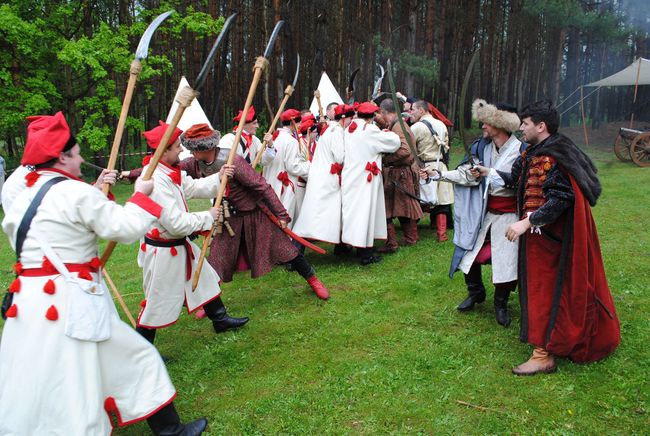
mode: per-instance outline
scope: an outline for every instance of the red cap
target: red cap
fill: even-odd
[[[302,134],[306,134],[308,130],[315,126],[316,124],[316,120],[313,114],[310,113],[303,116],[300,123],[300,131]]]
[[[350,117],[354,115],[355,109],[351,105],[345,104],[341,104],[336,106],[334,110],[335,112],[335,118],[339,119],[340,118]]]
[[[301,120],[301,114],[298,110],[294,109],[289,109],[284,111],[281,115],[281,121],[285,122],[293,120],[297,122]]]
[[[145,138],[150,148],[157,149],[163,136],[165,132],[170,125],[159,120],[159,126],[156,127],[148,131],[143,132],[142,134]],[[176,127],[174,131],[169,140],[169,144],[173,144],[179,137],[183,132],[183,131]]]
[[[256,115],[255,111],[254,106],[250,106],[245,121],[246,123],[250,123],[256,119]],[[240,122],[242,116],[243,110],[239,110],[238,114],[237,116],[233,118],[233,121],[238,122]]]
[[[74,140],[64,116],[62,112],[58,112],[54,115],[31,116],[26,119],[30,122],[27,128],[27,139],[21,163],[23,165],[36,165],[41,164],[58,157],[65,148],[69,140]]]
[[[370,115],[376,113],[381,108],[375,104],[371,102],[365,102],[358,105],[357,110],[358,114]]]

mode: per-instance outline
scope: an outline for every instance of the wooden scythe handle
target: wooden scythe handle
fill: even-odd
[[[319,112],[320,123],[326,122],[324,120],[324,115],[323,108],[321,103],[320,94],[319,90],[315,90],[317,91],[314,91],[314,95],[317,101]]]
[[[246,122],[247,115],[249,110],[262,74],[268,65],[268,60],[262,56],[256,59],[254,67],[254,75],[252,80],[239,124],[237,128],[233,145],[230,151],[226,165],[231,165],[234,159],[243,130],[243,127]],[[218,222],[215,221],[210,232],[204,239],[200,256],[198,260],[196,270],[193,277],[192,286],[192,292],[196,289],[208,249],[212,240],[212,236]],[[217,208],[221,203],[228,183],[227,180],[220,184],[219,190],[216,198],[214,204]]]
[[[128,112],[134,91],[137,79],[142,68],[140,60],[136,58],[132,61],[130,69],[130,74],[117,126],[114,139],[111,150],[107,168],[110,172],[115,169],[118,154]],[[111,185],[105,182],[102,186],[102,192],[107,196],[110,191]]]
[[[136,322],[133,316],[130,312],[126,304],[111,278],[106,269],[102,269],[102,273],[104,278],[106,282],[109,286],[114,296],[118,301],[122,309],[126,315],[134,329],[136,326]]]
[[[289,98],[292,94],[294,90],[293,85],[288,85],[284,92],[284,96],[278,109],[267,132],[272,134],[275,130],[281,114]],[[252,167],[255,169],[261,160],[262,156],[268,145],[267,141],[264,141],[253,162],[252,161]]]
[[[143,180],[150,180],[162,156],[166,150],[169,144],[168,143],[181,118],[186,108],[190,105],[197,94],[191,87],[187,86],[182,89],[177,101],[180,104],[175,113],[171,123],[165,132],[160,142],[160,143],[150,161],[145,172],[142,176]],[[109,241],[101,258],[102,264],[105,266],[118,242],[114,241]]]

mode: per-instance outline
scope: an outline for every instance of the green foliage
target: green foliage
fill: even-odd
[[[389,46],[384,45],[380,34],[373,35],[372,43],[376,47],[378,59],[395,59],[394,67],[395,71],[402,70],[422,80],[426,83],[434,84],[438,80],[439,68],[438,62],[435,58],[431,58],[411,52],[405,51],[396,52]]]

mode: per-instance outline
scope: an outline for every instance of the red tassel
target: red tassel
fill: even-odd
[[[140,307],[145,308],[147,300],[145,299],[143,299],[140,303]]]
[[[160,238],[160,233],[158,229],[154,228],[150,233],[150,234],[153,239],[157,239]]]
[[[172,256],[177,256],[178,253],[175,247],[171,247],[170,252]]]
[[[53,305],[47,310],[46,315],[46,319],[50,320],[51,321],[56,321],[58,318],[58,311],[54,305]]]
[[[272,135],[272,139],[275,140],[276,140],[279,134],[279,130],[276,130]]]
[[[16,293],[20,291],[21,287],[21,282],[19,277],[17,277],[10,285],[8,289],[9,292],[12,293]]]
[[[18,262],[14,264],[13,268],[16,275],[20,275],[21,274],[23,270],[23,266],[22,263]]]
[[[52,274],[56,273],[57,270],[49,260],[48,258],[44,256],[43,259],[42,265],[42,269],[47,273],[51,273]]]
[[[87,271],[83,270],[85,271],[81,271],[78,273],[78,277],[85,280],[92,281],[93,279],[93,278],[89,271]]]
[[[7,318],[14,318],[17,316],[17,312],[18,310],[16,304],[12,304],[5,314]]]
[[[372,173],[369,173],[367,176],[367,181],[370,182],[372,181]]]
[[[43,289],[45,293],[52,295],[55,293],[56,288],[55,284],[53,280],[49,279],[44,286]]]
[[[352,133],[357,129],[357,125],[356,122],[353,122],[349,125],[348,130],[351,134]]]
[[[94,269],[99,269],[102,265],[101,259],[99,257],[95,257],[89,262],[89,266]]]
[[[141,251],[146,252],[146,244],[143,242],[140,247]]]
[[[33,186],[39,178],[40,176],[37,172],[33,171],[30,171],[25,177],[26,182],[26,186],[29,187]]]

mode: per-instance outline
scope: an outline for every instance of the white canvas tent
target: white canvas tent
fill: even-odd
[[[325,71],[323,71],[317,90],[320,92],[320,97],[321,103],[323,107],[323,111],[325,111],[328,104],[335,102],[339,104],[344,103]],[[315,116],[319,116],[319,110],[318,103],[315,97],[314,97],[309,108],[310,112]]]
[[[650,60],[639,57],[631,64],[625,68],[610,76],[594,82],[590,83],[584,86],[595,87],[624,86],[645,85],[650,84]]]

